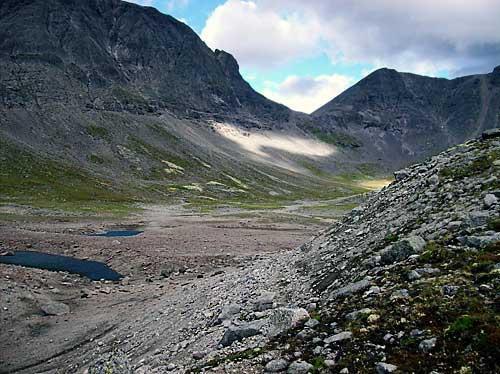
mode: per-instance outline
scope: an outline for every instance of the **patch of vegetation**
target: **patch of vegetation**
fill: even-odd
[[[393,243],[399,240],[399,236],[397,234],[391,233],[389,233],[384,237],[384,241],[386,245]]]
[[[148,126],[152,129],[163,138],[167,140],[172,143],[176,143],[180,142],[181,139],[175,135],[171,133],[166,129],[165,125],[156,124],[152,124]]]
[[[48,158],[36,157],[8,143],[0,141],[0,202],[12,204],[29,205],[35,207],[68,211],[87,212],[99,212],[122,213],[129,210],[136,199],[130,194],[114,187],[107,181],[89,174],[82,170]]]
[[[375,176],[379,174],[380,174],[380,166],[376,165],[377,164],[366,163],[362,163],[357,166],[357,169],[361,174],[369,176]]]
[[[120,102],[126,104],[133,104],[142,106],[147,105],[146,99],[137,92],[130,89],[119,86],[114,86],[111,91],[113,96]]]
[[[420,261],[426,263],[437,263],[445,261],[449,257],[449,253],[444,246],[434,241],[431,241],[426,243],[422,253],[419,258]]]
[[[444,332],[448,335],[459,335],[465,332],[469,331],[474,327],[475,323],[475,319],[474,319],[468,315],[464,315],[456,319]]]
[[[101,139],[109,141],[111,139],[109,131],[105,128],[100,126],[93,125],[89,125],[86,130],[88,134],[95,138]]]
[[[92,154],[88,156],[88,160],[93,163],[97,164],[101,164],[101,165],[105,163],[106,161],[101,157],[97,155],[93,154]]]
[[[344,133],[338,132],[325,132],[321,130],[317,129],[311,129],[311,131],[315,137],[322,141],[326,143],[335,145],[341,147],[357,148],[362,146],[362,144],[359,140],[352,136]]]
[[[466,165],[454,168],[450,167],[446,167],[440,170],[439,175],[444,178],[459,179],[470,176],[482,174],[483,173],[491,168],[494,161],[500,159],[500,151],[493,151],[485,155],[481,156],[473,160]]]
[[[324,357],[318,356],[312,359],[310,363],[314,366],[313,367],[312,373],[318,373],[322,371],[320,370],[326,368],[325,361]]]
[[[128,143],[127,147],[131,150],[137,153],[145,155],[159,162],[163,160],[171,162],[185,169],[193,168],[196,164],[191,161],[168,152],[158,148],[134,136],[129,136]]]
[[[203,367],[203,373],[208,368],[216,367],[226,362],[237,362],[250,359],[257,357],[263,353],[263,350],[260,348],[250,348],[239,352],[231,353],[226,356],[217,357],[207,362]],[[202,368],[196,367],[198,368],[191,368],[190,372],[194,373],[198,373],[202,372]]]
[[[488,226],[488,229],[498,232],[500,232],[500,217],[495,217],[491,219],[490,219],[487,226]]]

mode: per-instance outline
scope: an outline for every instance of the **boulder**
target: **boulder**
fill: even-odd
[[[297,326],[300,322],[310,319],[309,313],[305,309],[301,308],[283,308],[285,307],[273,310],[266,322],[264,329],[266,335],[271,337],[276,336],[288,330]]]
[[[419,347],[420,350],[426,353],[430,352],[436,345],[437,339],[438,338],[429,338],[431,339],[427,339],[420,342]]]
[[[494,129],[489,129],[483,132],[481,136],[482,139],[484,140],[491,139],[495,138],[500,137],[500,128],[492,128]]]
[[[404,169],[402,170],[401,170],[394,172],[394,176],[396,181],[398,182],[403,180],[409,177],[410,176],[410,172],[408,170]]]
[[[401,240],[385,248],[381,253],[381,263],[386,265],[402,261],[414,254],[421,252],[425,246],[426,242],[422,237],[418,236],[412,236]]]
[[[484,205],[488,208],[492,207],[493,205],[497,204],[498,200],[498,198],[493,194],[486,194],[483,201],[484,201]]]
[[[240,325],[232,325],[228,327],[223,336],[219,344],[225,347],[229,346],[236,341],[240,341],[245,338],[257,335],[262,333],[261,329],[263,325],[258,321],[254,321],[252,322],[243,323]]]
[[[275,292],[263,292],[258,298],[254,300],[253,305],[254,303],[254,310],[257,311],[264,311],[270,309],[272,309],[274,301],[275,296]]]
[[[285,371],[289,365],[288,361],[284,359],[276,359],[269,361],[265,366],[264,371],[272,373]]]
[[[66,314],[70,312],[70,307],[67,305],[63,303],[54,301],[49,301],[40,305],[40,308],[45,315],[54,316],[60,316]]]
[[[382,362],[380,362],[376,364],[376,370],[377,374],[386,374],[395,372],[397,370],[397,366],[390,364]]]
[[[337,334],[331,336],[325,339],[324,342],[325,344],[329,344],[337,342],[342,342],[340,341],[348,340],[352,339],[352,332],[348,331],[344,331],[346,332],[341,332]]]
[[[237,304],[227,304],[229,305],[225,305],[222,309],[221,312],[217,318],[217,323],[221,323],[227,320],[231,320],[235,315],[239,314],[241,310],[241,306]]]
[[[357,292],[364,290],[370,287],[371,285],[370,281],[368,279],[364,279],[357,282],[351,283],[334,291],[331,297],[334,298],[350,295]]]
[[[308,362],[299,360],[299,361],[292,362],[288,368],[287,373],[288,374],[305,374],[310,372],[315,367],[309,363]]]

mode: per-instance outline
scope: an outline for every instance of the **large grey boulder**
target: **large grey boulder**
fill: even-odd
[[[371,286],[371,282],[367,279],[364,279],[359,281],[351,283],[334,291],[331,296],[333,298],[350,295],[359,292],[368,288]]]
[[[401,240],[385,248],[381,253],[381,263],[386,265],[402,261],[414,254],[422,252],[425,246],[426,242],[422,237],[418,236],[412,236]]]
[[[235,316],[240,313],[241,309],[241,306],[237,304],[227,304],[229,305],[225,305],[222,309],[221,312],[217,318],[216,322],[219,323],[230,320]]]
[[[275,359],[268,362],[265,366],[264,371],[272,373],[285,371],[289,365],[289,363],[287,360],[283,359],[279,358],[281,359]]]
[[[349,331],[344,331],[329,337],[324,340],[325,345],[326,344],[329,344],[343,341],[352,339],[353,334]]]
[[[236,341],[240,341],[246,338],[257,335],[262,333],[262,321],[254,321],[252,322],[246,322],[239,325],[234,324],[229,326],[225,332],[219,344],[224,347],[229,346]]]
[[[397,370],[397,366],[390,364],[382,362],[380,362],[376,364],[376,370],[377,374],[387,374],[395,372]]]
[[[45,315],[54,316],[60,316],[66,314],[70,312],[70,307],[67,305],[63,303],[54,301],[48,301],[40,305],[40,308]]]
[[[275,292],[262,292],[260,296],[256,299],[253,301],[255,311],[264,311],[272,308],[273,306],[275,296]]]
[[[431,339],[427,339],[420,342],[419,347],[420,350],[426,353],[430,352],[436,345],[437,341],[437,338],[429,338]]]
[[[402,170],[401,170],[394,172],[394,176],[396,181],[401,181],[409,177],[410,175],[410,174],[409,170],[404,169]]]
[[[288,366],[287,374],[305,374],[310,372],[314,367],[314,366],[309,363],[305,361],[299,361],[301,360],[291,363],[289,367]]]
[[[276,336],[290,329],[296,327],[300,322],[307,321],[310,317],[309,313],[305,309],[301,308],[283,308],[285,307],[273,310],[266,322],[266,324],[264,327],[264,333],[268,336]]]

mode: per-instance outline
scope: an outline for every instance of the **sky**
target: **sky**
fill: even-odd
[[[446,78],[492,71],[494,67],[500,65],[500,0],[264,0],[128,0],[144,6],[153,6],[162,12],[173,16],[190,26],[211,49],[222,49],[232,54],[238,61],[242,76],[260,93],[295,110],[309,113],[315,110],[376,69],[386,67],[406,72]]]

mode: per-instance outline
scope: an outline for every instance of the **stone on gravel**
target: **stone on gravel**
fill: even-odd
[[[232,325],[228,327],[223,336],[220,343],[223,347],[230,346],[233,342],[242,340],[242,339],[260,334],[261,332],[262,324],[257,321],[253,321],[255,322],[250,322],[239,325]]]
[[[350,295],[357,292],[364,290],[370,287],[370,281],[366,279],[364,279],[357,282],[351,283],[334,291],[332,294],[332,298],[336,298],[338,297]]]
[[[254,306],[254,311],[264,311],[270,309],[272,309],[274,301],[275,296],[275,292],[264,292],[253,302]]]
[[[348,320],[353,321],[359,318],[360,316],[367,315],[371,314],[374,310],[370,308],[362,308],[364,309],[357,310],[346,314],[345,318]]]
[[[426,242],[422,237],[418,236],[411,236],[395,243],[385,248],[381,253],[381,263],[386,265],[401,261],[406,259],[411,255],[421,252],[425,246]]]
[[[386,374],[395,372],[397,370],[397,366],[390,364],[382,362],[380,362],[376,364],[376,370],[377,374]]]
[[[309,319],[304,325],[306,327],[313,328],[317,326],[320,322],[317,320],[313,318]]]
[[[394,176],[396,181],[398,182],[403,180],[409,177],[410,176],[410,172],[408,170],[404,169],[402,170],[401,170],[394,172]]]
[[[267,372],[273,373],[277,372],[281,372],[286,370],[289,364],[288,360],[282,359],[276,359],[269,361],[265,366],[264,370]]]
[[[497,204],[498,200],[496,196],[493,194],[486,194],[486,195],[484,198],[484,205],[489,208],[496,204]]]
[[[348,340],[352,339],[352,332],[348,331],[344,331],[346,332],[341,332],[332,336],[329,337],[323,340],[325,344],[330,344],[335,342],[339,342],[344,340]]]
[[[267,320],[266,326],[264,328],[266,336],[275,336],[280,334],[296,326],[301,322],[310,318],[309,313],[305,309],[301,308],[278,308],[273,310],[271,314]]]
[[[416,270],[411,270],[408,274],[408,280],[413,281],[418,279],[422,277],[421,276]]]
[[[64,303],[52,301],[50,301],[40,305],[40,308],[45,315],[54,316],[60,316],[66,314],[70,312],[70,307]]]
[[[228,304],[223,307],[217,319],[217,322],[220,323],[224,322],[224,321],[232,319],[235,315],[239,314],[241,310],[241,306],[237,304]]]
[[[437,341],[437,338],[429,338],[431,339],[427,339],[420,342],[419,347],[420,350],[426,353],[430,352],[435,346]]]
[[[314,367],[314,366],[309,363],[305,361],[299,361],[301,360],[291,363],[289,367],[288,366],[287,374],[305,374],[310,372]]]

